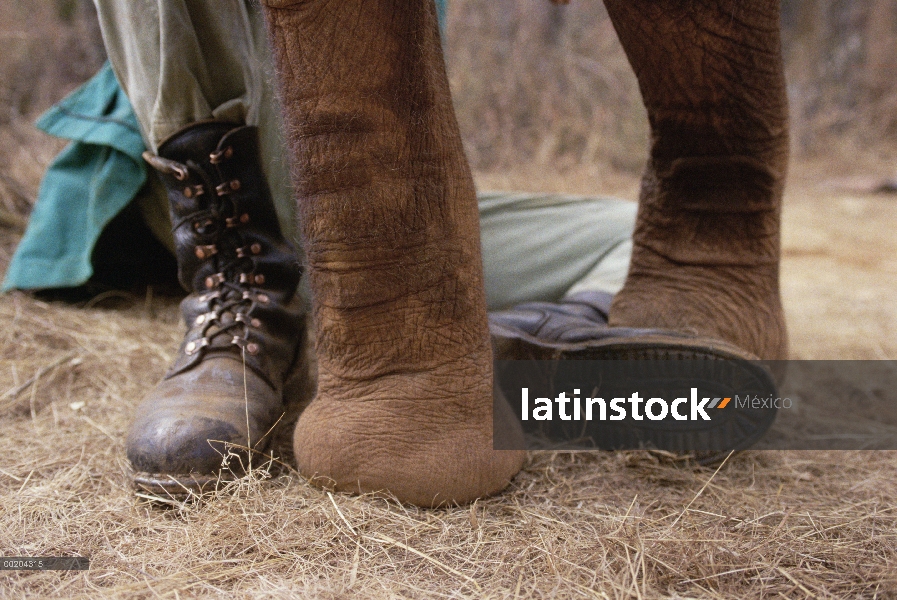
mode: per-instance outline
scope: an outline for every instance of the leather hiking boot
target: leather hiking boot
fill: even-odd
[[[518,398],[527,384],[542,385],[555,376],[554,362],[566,360],[594,361],[594,371],[585,375],[583,387],[593,389],[626,368],[629,380],[667,395],[685,385],[715,390],[714,396],[731,397],[748,393],[765,398],[776,395],[776,386],[767,368],[757,364],[758,358],[727,342],[674,331],[643,328],[608,327],[608,315],[613,296],[606,292],[587,291],[566,297],[558,302],[532,302],[488,314],[496,366],[496,382],[506,398]],[[724,459],[731,450],[745,449],[757,442],[771,425],[775,417],[776,410],[754,410],[731,403],[727,410],[714,413],[712,421],[632,420],[621,421],[613,427],[603,427],[596,447],[602,449],[646,447],[683,454],[693,454],[699,463],[708,464]],[[547,361],[539,368],[516,368],[502,361]]]
[[[193,124],[162,143],[157,156],[145,152],[144,159],[161,174],[168,191],[180,282],[191,293],[180,305],[188,329],[174,363],[162,381],[139,405],[127,439],[127,455],[136,472],[134,480],[138,487],[156,494],[182,496],[212,488],[224,473],[241,473],[250,467],[251,450],[263,450],[271,438],[271,430],[285,412],[284,389],[288,378],[308,378],[302,370],[305,333],[305,311],[296,293],[302,270],[293,247],[283,237],[260,162],[256,127],[212,121]]]

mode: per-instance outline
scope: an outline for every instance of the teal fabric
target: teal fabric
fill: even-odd
[[[445,36],[446,22],[447,16],[448,0],[435,0],[436,7],[439,26],[441,32],[443,36]]]
[[[0,290],[23,289],[44,289],[79,286],[87,282],[93,273],[91,255],[103,229],[137,194],[147,179],[147,171],[141,155],[145,148],[139,125],[129,101],[107,63],[93,78],[41,116],[36,125],[49,134],[73,141],[50,165],[43,179],[27,229],[11,261]],[[441,29],[444,33],[448,0],[435,0]]]
[[[103,228],[133,199],[146,181],[147,171],[141,155],[145,148],[138,123],[128,100],[107,63],[94,77],[40,117],[37,127],[52,135],[73,141],[50,165],[43,179],[27,229],[13,257],[2,285],[2,290],[72,287],[85,283],[92,276],[91,254]]]

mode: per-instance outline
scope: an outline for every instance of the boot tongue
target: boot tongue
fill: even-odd
[[[209,155],[216,150],[222,138],[229,132],[242,125],[234,123],[216,122],[205,121],[193,124],[184,129],[180,130],[171,136],[159,146],[158,154],[165,158],[186,164],[189,159],[195,161],[199,155],[206,158],[201,162],[208,162]]]

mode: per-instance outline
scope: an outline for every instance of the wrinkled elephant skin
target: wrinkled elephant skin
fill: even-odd
[[[780,211],[788,149],[787,104],[779,31],[779,8],[777,0],[705,2],[607,0],[606,6],[639,81],[652,132],[650,158],[643,181],[630,272],[623,290],[616,297],[610,313],[610,325],[666,328],[723,339],[767,360],[787,357],[787,339],[779,292]]]
[[[293,445],[301,473],[325,487],[352,492],[388,491],[401,500],[425,506],[464,502],[502,490],[522,466],[524,453],[492,451],[492,370],[483,288],[476,198],[451,103],[433,3],[392,0],[329,2],[322,0],[267,0],[265,9],[278,73],[313,298],[319,371],[319,394],[298,421]],[[622,325],[671,328],[723,339],[767,359],[784,356],[786,339],[778,293],[779,209],[787,155],[787,118],[779,43],[777,1],[705,2],[608,0],[607,7],[639,80],[652,128],[651,155],[642,190],[631,274],[611,311],[611,321]]]
[[[434,8],[430,2],[311,2],[266,10],[281,86],[313,300],[319,373],[318,395],[299,419],[295,433],[295,454],[302,474],[323,485],[351,492],[387,491],[404,501],[427,506],[466,501],[502,490],[522,466],[523,452],[492,450],[492,376],[475,193],[451,105]]]

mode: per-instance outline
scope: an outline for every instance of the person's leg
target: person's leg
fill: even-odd
[[[636,208],[634,203],[608,197],[519,192],[482,192],[478,194],[486,295],[488,310],[501,310],[523,302],[559,300],[563,297],[582,291],[599,291],[614,295],[622,287],[628,267]]]
[[[240,0],[94,0],[107,53],[116,75],[132,105],[150,151],[155,152],[163,141],[180,130],[196,122],[216,120],[258,127],[262,165],[270,187],[282,230],[291,241],[296,238],[295,209],[282,130],[282,122],[273,83],[274,76],[263,18],[258,5]],[[152,211],[151,224],[169,211],[164,196],[157,196],[155,202],[144,202],[143,211]]]
[[[253,103],[251,97],[260,86],[248,64],[254,49],[253,31],[246,6],[242,0],[219,0],[215,2],[179,0],[95,0],[106,49],[114,70],[136,113],[151,151],[155,152],[162,141],[188,124],[216,118],[232,122],[247,122]]]
[[[613,199],[573,197],[563,195],[494,193],[481,195],[481,216],[490,331],[496,362],[495,378],[506,397],[513,397],[522,388],[550,390],[553,379],[566,368],[557,361],[576,360],[580,387],[600,386],[604,377],[615,372],[617,361],[645,361],[634,367],[632,384],[645,385],[652,381],[667,390],[671,381],[688,381],[697,388],[738,392],[746,382],[759,382],[770,395],[776,390],[770,379],[759,376],[748,360],[753,356],[730,344],[678,331],[651,328],[611,327],[608,322],[613,297],[623,286],[632,250],[631,236],[636,216],[636,204]],[[733,409],[709,426],[664,428],[629,420],[599,434],[592,430],[592,442],[602,448],[627,448],[649,446],[678,453],[694,454],[702,462],[720,461],[730,450],[747,448],[762,436],[771,423],[770,415]],[[726,368],[706,373],[690,366],[716,363]],[[517,364],[519,360],[526,361],[524,370]]]
[[[150,151],[143,156],[160,175],[167,191],[166,206],[143,203],[144,214],[170,213],[180,282],[191,293],[181,305],[188,330],[169,373],[139,406],[127,439],[127,454],[136,471],[135,483],[155,493],[179,494],[200,489],[216,480],[228,442],[238,448],[243,468],[251,449],[261,449],[270,439],[271,429],[284,413],[288,379],[307,383],[310,377],[302,357],[306,311],[296,292],[301,273],[300,257],[284,237],[279,221],[292,227],[292,196],[285,185],[272,197],[264,167],[274,165],[267,175],[285,171],[277,115],[265,70],[267,43],[259,12],[240,0],[205,1],[195,0],[96,0],[104,37],[113,66],[133,105]]]

